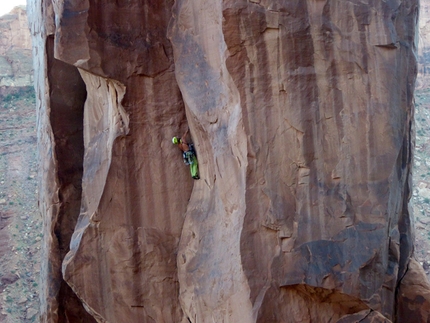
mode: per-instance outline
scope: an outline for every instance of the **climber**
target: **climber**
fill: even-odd
[[[186,137],[189,131],[189,128],[179,140],[176,136],[172,138],[172,143],[176,145],[180,148],[183,153],[183,157],[185,165],[190,165],[190,169],[192,178],[195,179],[199,179],[198,168],[198,164],[195,150],[193,144],[188,144],[186,140]]]

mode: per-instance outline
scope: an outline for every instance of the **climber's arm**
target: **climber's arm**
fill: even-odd
[[[187,129],[181,138],[181,139],[184,143],[188,143],[187,142],[186,138],[189,132],[189,127],[187,127]]]

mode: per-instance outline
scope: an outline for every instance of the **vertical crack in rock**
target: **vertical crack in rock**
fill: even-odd
[[[43,181],[40,188],[41,211],[45,219],[46,231],[55,224],[53,217],[61,205],[57,193],[60,183],[51,175],[57,161],[53,157],[51,127],[61,127],[48,118],[51,101],[44,78],[50,71],[43,55],[47,35],[55,35],[53,51],[57,60],[77,66],[86,84],[87,96],[85,105],[83,134],[84,142],[82,197],[79,218],[75,228],[73,224],[67,229],[74,233],[70,251],[63,264],[63,275],[86,309],[99,322],[180,322],[185,319],[178,301],[179,288],[177,275],[176,256],[186,208],[193,184],[189,171],[183,164],[181,155],[171,143],[171,138],[184,132],[187,126],[183,101],[175,79],[171,44],[165,36],[171,13],[172,0],[153,2],[132,1],[127,3],[94,1],[36,1],[29,8],[34,16],[30,18],[33,35],[39,110],[38,126]],[[71,301],[68,295],[55,293],[51,285],[54,280],[44,281],[42,308],[47,322],[60,322],[57,313],[58,304]],[[51,258],[45,253],[46,261],[42,268],[44,277],[52,277]],[[57,248],[54,240],[45,235],[44,249],[48,251]],[[56,257],[55,269],[61,268],[60,259]]]
[[[429,303],[430,295],[430,284],[420,264],[416,260],[412,258],[409,263],[405,274],[400,282],[398,287],[397,310],[397,322],[428,322],[430,319],[430,307]]]
[[[83,193],[81,212],[78,224],[75,229],[71,243],[71,250],[63,263],[63,273],[65,278],[80,295],[82,286],[74,286],[79,283],[83,284],[82,278],[76,278],[76,263],[80,262],[76,255],[81,247],[83,236],[91,224],[97,226],[102,219],[102,215],[98,213],[108,176],[111,166],[115,141],[119,138],[127,135],[129,131],[129,118],[121,104],[126,90],[124,85],[116,81],[103,78],[80,70],[83,79],[88,89],[88,96],[85,103],[84,130],[83,128],[85,147],[84,170],[82,183]],[[95,317],[101,318],[101,309],[85,302],[86,296],[82,295],[86,306]]]
[[[222,1],[196,1],[182,0],[175,3],[169,34],[174,50],[176,78],[186,104],[188,121],[191,125],[193,137],[196,138],[202,180],[196,183],[189,204],[182,234],[178,257],[180,292],[180,298],[183,309],[192,322],[252,322],[252,310],[249,298],[249,287],[244,274],[240,254],[240,234],[246,209],[245,203],[246,137],[243,126],[239,95],[225,64],[226,50],[222,30]]]
[[[63,272],[66,280],[84,303],[88,311],[100,322],[135,322],[143,317],[150,322],[181,321],[182,315],[177,299],[178,289],[175,258],[179,237],[186,198],[177,201],[177,189],[181,186],[181,194],[189,194],[187,187],[191,180],[184,166],[183,172],[178,171],[178,164],[182,166],[180,156],[171,143],[172,132],[163,134],[163,127],[168,119],[178,131],[181,114],[176,120],[175,115],[178,105],[173,103],[170,114],[161,117],[152,107],[172,85],[173,74],[162,76],[158,81],[150,78],[133,79],[134,88],[128,88],[118,81],[102,77],[80,70],[87,87],[88,94],[84,115],[84,137],[85,147],[82,204],[81,213],[71,243],[71,250],[63,263]],[[144,100],[147,104],[138,104]],[[167,175],[176,174],[175,178]],[[179,159],[173,158],[174,153]]]
[[[46,39],[47,75],[49,94],[49,121],[52,131],[51,137],[52,143],[52,157],[54,161],[52,170],[55,174],[56,197],[58,203],[53,210],[51,219],[45,219],[45,232],[49,233],[52,242],[50,246],[46,246],[44,252],[48,254],[47,261],[48,270],[45,280],[49,286],[48,301],[46,312],[42,312],[43,321],[78,322],[94,322],[93,318],[85,310],[77,297],[63,279],[61,272],[61,263],[69,249],[69,245],[80,210],[82,188],[83,154],[84,150],[83,139],[83,119],[84,103],[86,99],[86,87],[76,67],[60,61],[54,58],[54,38],[50,36]]]

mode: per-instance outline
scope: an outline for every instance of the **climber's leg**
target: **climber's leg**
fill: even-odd
[[[190,169],[192,178],[195,179],[199,179],[198,166],[198,164],[196,156],[193,154],[191,158],[192,159],[192,163],[190,165]]]

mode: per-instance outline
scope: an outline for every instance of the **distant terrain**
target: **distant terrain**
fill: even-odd
[[[426,272],[428,278],[430,278],[430,87],[423,89],[417,89],[415,94],[416,108],[415,112],[416,138],[415,157],[413,178],[414,186],[413,195],[411,204],[414,210],[416,234],[415,249],[415,255],[423,266]]]
[[[35,102],[34,91],[32,87],[19,87],[1,94],[2,106],[0,110],[0,278],[1,294],[0,305],[1,309],[0,322],[28,322],[35,322],[38,309],[38,289],[40,265],[41,218],[37,209],[37,165],[36,161]]]
[[[418,36],[419,34],[418,61],[418,73],[415,92],[415,128],[416,138],[414,158],[413,178],[414,188],[412,194],[411,205],[413,209],[415,218],[416,239],[415,244],[415,255],[423,266],[426,272],[428,278],[430,278],[430,71],[429,67],[430,59],[430,0],[422,0],[421,3]]]
[[[17,7],[11,13],[0,18],[0,322],[10,323],[25,322],[37,322],[39,305],[38,292],[40,265],[40,249],[42,233],[41,227],[42,223],[37,207],[37,180],[35,92],[33,86],[33,73],[30,42],[26,14],[23,8]]]

